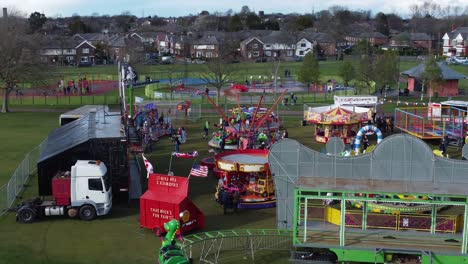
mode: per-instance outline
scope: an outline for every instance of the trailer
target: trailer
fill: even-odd
[[[78,108],[69,111],[64,113],[59,116],[59,125],[62,126],[81,118],[86,115],[87,115],[92,112],[101,112],[104,114],[109,112],[109,107],[106,105],[85,105]]]
[[[98,216],[108,215],[112,207],[112,189],[106,166],[103,162],[94,160],[78,160],[74,166],[72,166],[70,171],[59,171],[52,179],[52,200],[46,200],[38,197],[26,200],[16,208],[16,217],[18,222],[25,223],[33,223],[36,219],[50,216],[55,216],[66,215],[71,218],[78,216],[85,221],[89,221],[93,220]]]
[[[148,189],[140,198],[140,227],[150,229],[158,235],[165,233],[164,224],[170,220],[175,219],[180,222],[180,233],[184,233],[191,230],[204,228],[205,222],[205,218],[203,212],[187,197],[188,191],[188,178],[176,176],[172,176],[161,174],[156,174],[150,173],[148,180]]]

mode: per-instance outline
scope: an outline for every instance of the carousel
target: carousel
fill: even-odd
[[[360,128],[370,120],[372,120],[372,109],[362,107],[350,106],[341,106],[329,105],[331,106],[315,107],[309,107],[304,113],[304,119],[307,123],[314,124],[315,138],[316,141],[322,143],[327,143],[330,137],[338,137],[342,139],[345,144],[352,144]]]
[[[239,208],[267,208],[276,206],[275,188],[268,164],[268,150],[249,149],[245,150],[228,151],[220,153],[215,156],[215,167],[213,170],[215,176],[219,178],[216,188],[215,197],[217,201],[222,196],[221,192],[239,193],[240,199]]]

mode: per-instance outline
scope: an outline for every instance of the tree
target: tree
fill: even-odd
[[[40,74],[44,72],[42,64],[40,62],[38,48],[38,41],[35,35],[28,35],[29,26],[27,20],[13,15],[0,18],[0,47],[0,79],[0,89],[3,90],[3,100],[1,113],[5,113],[9,112],[9,95],[13,90],[18,89],[17,85],[21,82],[34,82],[41,79]]]
[[[434,89],[434,86],[438,86],[439,83],[443,81],[443,78],[441,70],[435,59],[433,55],[431,55],[429,60],[425,63],[425,66],[424,71],[421,76],[421,80],[423,81],[423,85],[421,95],[421,102],[423,99],[424,87],[426,83],[429,84],[429,88],[428,91],[430,95],[431,96]]]
[[[230,60],[230,54],[226,54],[220,50],[224,50],[221,47],[217,57],[211,58],[205,65],[205,71],[199,74],[200,78],[204,81],[210,86],[217,88],[217,104],[219,105],[220,92],[222,87],[227,85],[230,81],[230,78],[237,69],[231,64],[227,62]]]
[[[34,33],[42,28],[42,27],[47,20],[46,16],[44,14],[37,12],[33,12],[35,13],[31,13],[30,17],[28,18],[30,31],[32,33]]]
[[[298,17],[297,16],[295,23],[298,30],[301,31],[307,28],[309,28],[313,27],[314,21],[314,17],[310,15],[302,15]]]
[[[357,55],[364,55],[369,56],[375,53],[375,49],[372,45],[368,40],[369,39],[361,39],[363,40],[359,41],[353,49],[353,53],[354,53]]]
[[[81,33],[88,33],[90,32],[90,28],[82,21],[80,17],[74,17],[72,22],[69,24],[69,28],[72,34]]]
[[[389,27],[387,17],[384,13],[380,12],[376,15],[375,19],[376,25],[377,23],[376,28],[377,32],[379,32],[387,36],[389,35],[390,31],[389,32]]]
[[[97,43],[95,47],[96,47],[95,51],[95,55],[97,63],[102,64],[108,61],[108,50],[109,48],[107,44]]]
[[[355,70],[352,62],[350,61],[343,61],[345,62],[341,64],[339,68],[339,76],[343,79],[345,86],[348,86],[349,82],[350,81],[355,78]]]
[[[242,30],[243,27],[241,19],[239,15],[237,14],[232,16],[231,16],[229,20],[228,31],[232,32],[236,32]]]
[[[258,30],[263,29],[263,25],[259,16],[258,17],[255,13],[251,12],[252,13],[248,13],[246,17],[246,25],[248,29]]]
[[[362,83],[368,88],[368,94],[372,93],[373,88],[375,88],[374,74],[375,72],[374,67],[373,60],[370,56],[366,55],[362,55],[357,68],[357,79]]]
[[[308,91],[311,83],[315,84],[319,82],[320,76],[320,69],[318,61],[314,55],[314,54],[310,52],[308,53],[307,53],[299,69],[298,76],[299,81],[307,85],[307,86]],[[315,95],[315,89],[314,91],[314,97]]]
[[[398,80],[399,74],[399,57],[397,52],[386,50],[383,55],[377,62],[375,66],[375,72],[380,73],[376,75],[379,84],[386,86],[391,84]]]

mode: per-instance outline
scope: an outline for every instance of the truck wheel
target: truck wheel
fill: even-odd
[[[72,209],[69,209],[67,213],[70,218],[75,218],[77,216],[78,212],[78,210],[74,208],[70,208]]]
[[[264,198],[268,196],[268,193],[267,192],[263,192],[262,194],[262,198],[263,196]]]
[[[20,209],[18,213],[18,217],[21,223],[33,223],[36,217],[36,213],[32,208],[26,207],[21,209]]]
[[[81,207],[79,211],[79,215],[81,220],[88,221],[94,220],[96,217],[96,212],[94,207],[90,205],[85,205]]]

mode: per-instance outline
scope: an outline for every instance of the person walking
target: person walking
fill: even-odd
[[[179,147],[181,143],[178,136],[176,135],[175,134],[172,138],[175,148],[175,152],[178,153],[180,149]]]
[[[185,128],[183,126],[181,129],[181,143],[184,144],[186,143],[187,137],[187,133]]]
[[[209,123],[206,119],[205,124],[203,130],[203,138],[206,139],[208,138],[209,130]]]

